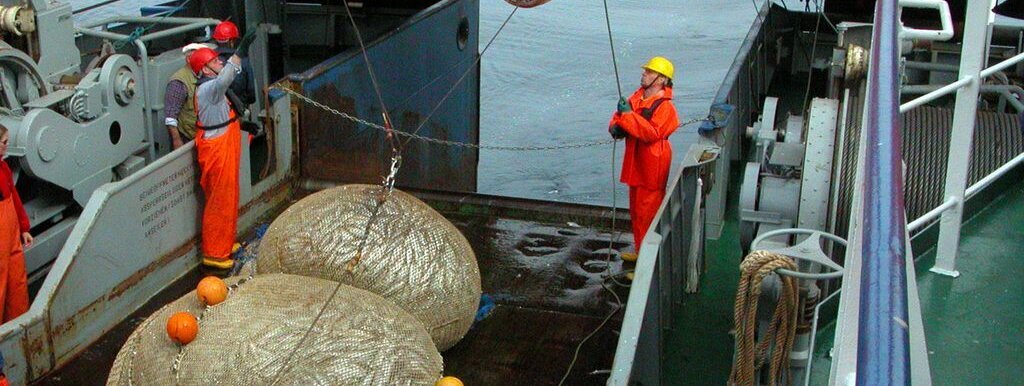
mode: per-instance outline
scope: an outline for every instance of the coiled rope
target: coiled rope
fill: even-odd
[[[729,380],[729,385],[744,386],[753,386],[755,382],[755,372],[763,367],[768,350],[771,349],[771,359],[768,385],[788,384],[789,375],[788,370],[789,357],[795,336],[799,290],[797,278],[778,274],[782,284],[781,293],[766,334],[758,343],[755,339],[758,300],[762,289],[761,285],[765,278],[779,268],[798,270],[792,258],[766,251],[752,251],[740,265],[741,275],[736,296],[734,313],[735,331],[735,356]],[[781,380],[784,374],[786,378],[785,384]]]

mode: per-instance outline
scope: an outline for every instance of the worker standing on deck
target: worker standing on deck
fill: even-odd
[[[255,35],[254,29],[249,29],[236,52],[226,62],[222,62],[215,51],[206,47],[196,50],[189,59],[189,65],[199,78],[194,100],[197,116],[196,146],[201,175],[200,183],[206,198],[202,222],[201,249],[203,266],[216,269],[231,269],[234,263],[231,255],[237,248],[235,241],[237,225],[239,193],[239,168],[241,149],[241,129],[237,115],[230,105],[226,93],[233,80],[241,71],[241,58],[248,55],[248,47]]]
[[[166,87],[164,100],[165,112],[165,122],[171,141],[172,149],[177,149],[193,139],[195,135],[196,114],[193,100],[198,79],[195,73],[188,64],[188,59],[196,49],[207,47],[197,43],[185,45],[182,50],[187,63],[172,75]]]
[[[639,250],[645,235],[664,197],[672,156],[672,150],[668,137],[680,126],[677,112],[671,101],[673,95],[672,86],[674,68],[671,61],[657,55],[644,64],[639,89],[628,98],[620,98],[617,110],[613,115],[609,124],[609,131],[614,138],[625,138],[625,151],[620,181],[629,186],[630,215],[636,250]],[[636,253],[623,253],[623,260],[636,260]]]
[[[14,184],[12,173],[6,161],[0,161],[0,193],[2,197],[0,201],[0,312],[2,312],[2,321],[6,323],[29,310],[29,300],[27,284],[27,276],[23,249],[32,245],[33,239],[29,232],[30,223]],[[6,154],[9,141],[8,129],[0,124],[0,159]]]

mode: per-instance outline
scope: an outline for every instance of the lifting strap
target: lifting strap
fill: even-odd
[[[653,102],[653,104],[649,107],[641,110],[640,115],[646,120],[650,121],[654,113],[662,103],[671,99],[672,98],[661,98]]]

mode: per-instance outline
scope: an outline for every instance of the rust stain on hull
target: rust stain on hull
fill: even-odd
[[[146,276],[167,265],[178,258],[184,255],[193,248],[198,247],[199,237],[195,236],[187,241],[174,250],[164,255],[159,259],[151,263],[141,270],[136,272],[113,288],[106,298],[108,301],[121,296],[126,291],[142,281]]]

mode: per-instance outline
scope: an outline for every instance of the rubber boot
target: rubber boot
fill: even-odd
[[[200,272],[205,276],[215,276],[223,278],[229,276],[235,264],[235,260],[230,258],[222,259],[211,258],[204,256],[201,261]]]

